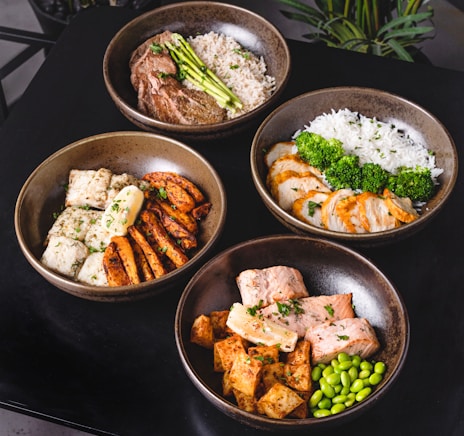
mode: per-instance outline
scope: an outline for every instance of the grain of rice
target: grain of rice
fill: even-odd
[[[266,101],[275,90],[275,78],[267,74],[267,67],[263,57],[259,57],[241,47],[239,43],[231,37],[211,31],[211,32],[193,37],[189,37],[188,41],[194,50],[201,59],[237,96],[243,104],[243,108],[234,112],[228,110],[228,118],[231,119],[250,111]],[[184,81],[185,86],[192,86],[189,82]]]
[[[429,168],[435,183],[438,176],[444,171],[436,167],[435,156],[429,152],[425,145],[418,139],[413,140],[412,135],[407,134],[395,124],[380,121],[375,118],[369,118],[357,112],[353,112],[346,108],[337,111],[333,110],[329,113],[325,113],[317,117],[302,129],[311,132],[316,133],[327,139],[335,138],[341,141],[347,154],[354,154],[358,156],[361,165],[368,162],[376,163],[389,172],[396,174],[398,168],[402,166],[414,168],[418,166]],[[301,131],[300,129],[295,136]]]

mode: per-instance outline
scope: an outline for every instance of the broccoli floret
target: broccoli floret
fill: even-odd
[[[344,154],[344,150],[341,141],[334,138],[327,140],[320,135],[312,132],[304,131],[299,134],[296,138],[296,145],[301,158],[320,170],[323,171],[329,167],[334,162],[341,158]]]
[[[361,190],[370,192],[375,193],[381,193],[386,185],[389,178],[389,172],[383,169],[380,165],[373,163],[367,163],[362,166],[362,173]]]
[[[325,172],[325,177],[328,182],[335,190],[349,188],[356,190],[361,188],[362,176],[362,170],[359,164],[359,157],[355,155],[345,155],[330,165]]]
[[[433,196],[435,188],[434,182],[432,178],[430,169],[422,167],[411,168],[407,167],[403,167],[398,170],[396,176],[391,176],[387,183],[387,187],[393,192],[400,197],[407,197],[414,201],[427,201]]]

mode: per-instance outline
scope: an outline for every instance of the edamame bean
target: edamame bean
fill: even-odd
[[[332,405],[332,403],[330,399],[328,398],[323,398],[317,405],[318,408],[321,409],[330,409]]]
[[[342,403],[338,403],[340,404],[334,404],[330,410],[332,414],[336,414],[341,412],[345,410],[346,408],[346,406]]]
[[[357,393],[361,391],[365,387],[362,379],[357,379],[351,384],[350,389],[350,391],[354,393]]]
[[[322,376],[326,378],[326,377],[334,372],[334,368],[332,366],[328,366],[322,370]]]
[[[339,393],[339,394],[344,395],[346,395],[350,393],[350,386],[343,386],[340,392]]]
[[[335,386],[341,383],[341,376],[338,374],[334,372],[335,373],[329,374],[326,378],[326,380],[330,385]]]
[[[326,397],[330,399],[334,397],[335,395],[335,391],[333,387],[329,384],[325,378],[321,378],[319,382],[320,382],[320,387],[323,393]]]
[[[313,416],[316,418],[326,417],[331,415],[332,414],[330,410],[326,409],[318,409],[314,411]]]
[[[338,354],[337,358],[340,363],[346,361],[350,361],[351,363],[351,358],[346,352],[342,352]]]
[[[375,372],[371,374],[368,380],[371,385],[375,386],[377,385],[382,381],[383,377],[382,375],[376,372]]]
[[[348,371],[349,377],[350,375],[351,383],[352,383],[358,378],[358,374],[359,374],[357,367],[353,365]]]
[[[347,370],[353,366],[353,362],[351,360],[347,360],[339,363],[338,368],[339,368],[343,371]]]
[[[370,361],[363,360],[360,364],[360,369],[363,370],[367,370],[372,371],[373,367],[372,363],[368,362]]]
[[[353,355],[351,361],[352,359],[353,366],[357,367],[358,368],[359,368],[361,361],[361,359],[359,355]]]
[[[380,362],[376,362],[374,366],[374,371],[375,373],[383,375],[384,374],[386,370],[386,366],[384,362],[378,361]]]
[[[347,401],[347,395],[336,395],[332,400],[332,404],[346,403],[344,402]]]
[[[356,399],[356,395],[357,394],[349,392],[351,393],[347,394],[347,399],[345,403],[344,403],[346,407],[350,407],[351,406],[355,403]]]
[[[321,390],[319,389],[315,391],[314,392],[310,398],[308,403],[310,408],[312,408],[316,407],[323,397],[323,394]]]
[[[321,378],[322,374],[322,368],[318,367],[320,366],[316,366],[312,368],[311,376],[312,380],[316,382],[317,381]]]
[[[347,371],[342,371],[342,372],[340,375],[340,380],[343,386],[345,387],[349,387],[351,383],[351,379]]]
[[[367,378],[371,375],[371,371],[367,369],[361,369],[361,371],[359,371],[358,378],[362,379],[366,379]]]
[[[366,399],[371,393],[372,392],[372,388],[370,387],[366,387],[364,388],[356,394],[356,401],[359,402],[360,402]]]

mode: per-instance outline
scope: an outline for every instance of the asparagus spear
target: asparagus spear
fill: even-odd
[[[196,86],[216,99],[217,103],[223,108],[227,108],[234,112],[238,109],[242,109],[242,104],[240,100],[204,63],[197,55],[189,44],[182,35],[174,32],[173,37],[174,43],[166,42],[165,45],[171,56],[178,66],[182,76]]]

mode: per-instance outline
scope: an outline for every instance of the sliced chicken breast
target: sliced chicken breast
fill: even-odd
[[[270,188],[272,196],[276,199],[277,203],[286,211],[291,211],[294,201],[305,196],[310,191],[314,190],[324,192],[330,192],[330,190],[320,179],[310,172],[300,173],[294,171],[288,170],[278,174],[272,179]]]
[[[305,297],[300,299],[274,303],[264,308],[259,311],[263,317],[283,326],[297,333],[300,338],[305,337],[306,331],[310,328],[327,321],[331,322],[347,318],[351,318],[355,316],[352,305],[352,293],[347,294],[325,295]]]
[[[274,161],[283,156],[297,153],[297,149],[294,141],[282,141],[274,144],[270,148],[267,152],[264,157],[265,164],[270,168]]]
[[[336,212],[340,218],[343,222],[349,233],[365,233],[366,229],[361,224],[359,204],[357,200],[357,195],[352,195],[345,198],[339,200],[335,206]]]
[[[267,183],[270,187],[271,182],[276,176],[278,174],[289,170],[294,171],[298,173],[304,173],[309,172],[320,178],[322,177],[322,173],[316,168],[301,159],[298,154],[288,154],[290,155],[285,155],[275,160],[269,169],[267,177]]]
[[[311,357],[313,365],[320,363],[329,363],[332,359],[336,358],[339,353],[344,352],[350,355],[358,354],[363,359],[368,358],[380,348],[380,344],[377,338],[374,330],[367,319],[363,318],[348,318],[338,321],[328,321],[310,328],[306,332],[305,339],[311,342]]]
[[[243,305],[247,307],[264,307],[277,301],[285,301],[291,299],[296,299],[309,296],[308,292],[303,280],[301,273],[295,268],[279,265],[261,269],[250,269],[242,271],[235,279],[241,295]]]
[[[359,216],[361,224],[367,232],[376,232],[383,231],[395,228],[400,225],[399,221],[390,213],[384,198],[376,194],[369,192],[364,192],[358,196],[357,199],[359,206]]]
[[[355,194],[351,189],[341,189],[331,193],[321,206],[321,216],[324,227],[329,230],[341,232],[348,232],[348,228],[337,212],[337,205],[340,200],[347,198]]]
[[[391,214],[400,221],[405,223],[409,223],[413,221],[419,217],[418,212],[414,208],[411,199],[406,197],[402,198],[398,196],[389,190],[385,188],[383,195],[384,195],[386,204]]]
[[[295,216],[302,221],[317,227],[324,227],[322,220],[322,216],[321,207],[323,203],[327,198],[329,194],[328,192],[323,192],[311,190],[305,196],[294,201],[292,208],[292,211]]]

